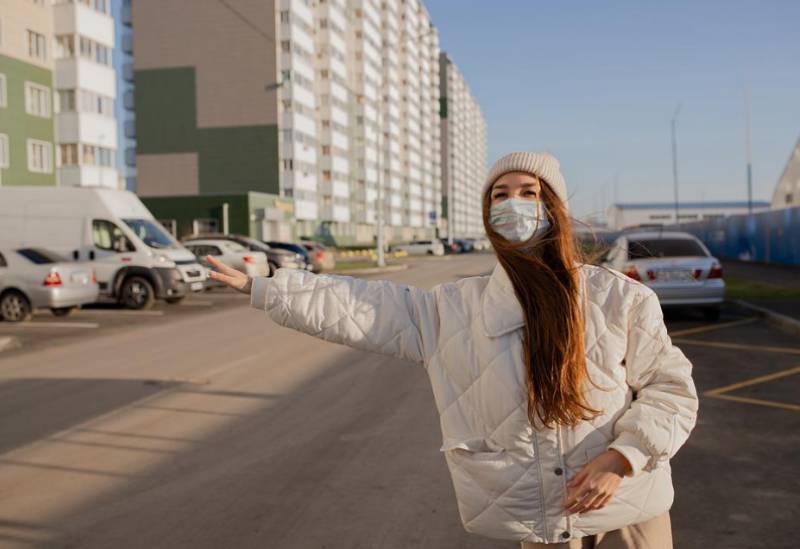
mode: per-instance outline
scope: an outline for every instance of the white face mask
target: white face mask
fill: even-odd
[[[537,240],[549,228],[550,224],[542,201],[511,198],[490,206],[490,225],[505,238],[512,242],[519,242],[526,241],[535,235]]]

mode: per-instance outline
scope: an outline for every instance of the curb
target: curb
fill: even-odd
[[[384,267],[373,267],[365,268],[349,269],[338,271],[333,271],[328,274],[337,275],[366,275],[388,273],[405,270],[409,268],[409,264],[400,264],[398,265],[392,265]]]
[[[787,333],[800,336],[800,320],[778,313],[766,308],[761,307],[740,299],[728,300],[737,305],[757,313],[764,318],[771,324]]]
[[[22,347],[21,343],[19,339],[13,336],[0,336],[0,352],[21,348]]]

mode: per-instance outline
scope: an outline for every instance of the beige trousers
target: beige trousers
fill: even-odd
[[[568,542],[551,544],[522,542],[521,549],[672,549],[672,533],[669,513],[667,512],[647,521],[625,527],[620,529],[572,540]]]

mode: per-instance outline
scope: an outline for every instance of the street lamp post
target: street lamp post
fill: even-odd
[[[746,127],[746,150],[747,172],[747,185],[748,207],[748,214],[752,215],[752,162],[751,139],[750,99],[749,89],[747,89],[745,93]]]
[[[681,104],[678,104],[671,120],[671,131],[672,153],[673,185],[674,183],[674,199],[675,221],[676,225],[680,226],[679,215],[678,181],[677,145],[677,138],[676,131],[677,121],[681,108]]]

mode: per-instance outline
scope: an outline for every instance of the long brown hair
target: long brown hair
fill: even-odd
[[[554,424],[572,425],[600,414],[589,406],[583,393],[583,384],[587,376],[584,336],[584,322],[579,267],[589,259],[573,235],[570,219],[563,202],[542,178],[540,196],[550,221],[550,227],[536,240],[532,254],[529,242],[510,242],[494,230],[489,223],[492,185],[487,190],[482,200],[483,220],[487,235],[494,248],[498,261],[508,275],[524,313],[523,355],[527,370],[528,416],[532,425],[537,417],[549,428]]]

